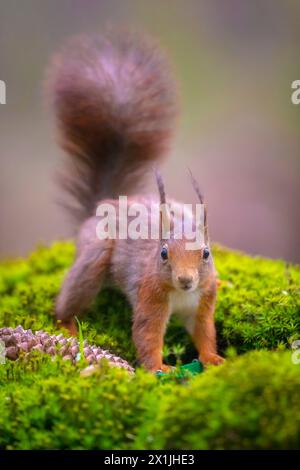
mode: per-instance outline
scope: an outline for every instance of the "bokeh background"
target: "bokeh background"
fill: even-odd
[[[168,193],[186,202],[196,202],[185,167],[190,167],[200,183],[208,200],[211,235],[213,239],[231,247],[257,254],[299,262],[300,144],[300,106],[291,104],[291,82],[300,78],[300,2],[296,0],[102,0],[0,0],[0,78],[7,84],[7,104],[0,107],[0,257],[24,255],[39,243],[72,236],[75,230],[63,211],[56,203],[58,190],[53,177],[64,156],[57,145],[51,115],[43,106],[42,87],[44,72],[50,57],[70,35],[86,32],[102,31],[108,23],[135,27],[157,37],[169,54],[178,80],[182,111],[177,136],[164,170]]]

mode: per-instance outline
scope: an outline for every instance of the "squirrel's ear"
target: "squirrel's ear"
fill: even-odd
[[[193,187],[197,195],[200,202],[204,207],[204,221],[203,219],[204,227],[204,242],[207,246],[209,242],[208,230],[207,217],[207,209],[204,199],[197,181],[196,180],[193,176],[191,171],[189,168],[189,171]]]
[[[159,232],[160,236],[160,240],[169,238],[170,230],[170,216],[169,209],[166,202],[166,195],[162,175],[156,167],[154,170],[160,199],[160,211],[159,209],[160,223]]]

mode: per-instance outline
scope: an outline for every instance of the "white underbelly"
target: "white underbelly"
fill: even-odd
[[[181,318],[187,330],[192,335],[194,330],[195,317],[199,303],[201,295],[200,289],[198,289],[192,292],[176,291],[171,292],[169,296],[169,304],[170,314],[175,314]]]

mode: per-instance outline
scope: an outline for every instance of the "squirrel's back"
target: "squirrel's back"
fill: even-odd
[[[144,182],[147,170],[161,158],[168,146],[176,110],[174,88],[165,59],[155,44],[139,34],[131,34],[127,33],[109,33],[104,36],[80,37],[72,39],[54,59],[49,70],[48,82],[48,92],[53,101],[59,129],[61,144],[71,157],[67,170],[62,179],[63,185],[74,197],[77,206],[72,207],[81,220],[93,214],[98,200],[135,193]]]

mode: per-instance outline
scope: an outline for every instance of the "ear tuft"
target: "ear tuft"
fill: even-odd
[[[155,175],[159,193],[160,199],[160,203],[162,204],[166,204],[166,196],[163,179],[161,174],[157,168],[154,168]]]

